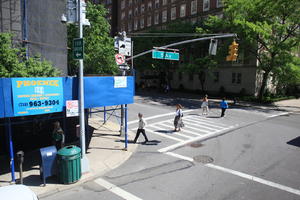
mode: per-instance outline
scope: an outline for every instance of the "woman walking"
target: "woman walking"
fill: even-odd
[[[201,107],[202,109],[202,115],[208,115],[209,110],[208,103],[208,95],[205,95],[203,99]]]
[[[174,131],[177,132],[175,131],[180,131],[183,126],[182,118],[183,116],[182,110],[182,106],[179,104],[177,104],[176,107],[176,114],[174,120]]]

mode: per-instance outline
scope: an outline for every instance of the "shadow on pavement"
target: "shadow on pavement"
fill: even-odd
[[[298,137],[293,139],[293,140],[288,141],[287,144],[292,145],[298,147],[300,147],[300,136],[298,136]]]

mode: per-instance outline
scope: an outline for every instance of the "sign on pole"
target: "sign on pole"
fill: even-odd
[[[79,116],[78,101],[79,100],[67,100],[66,103],[66,116],[69,117]]]
[[[115,57],[116,62],[119,66],[120,65],[125,63],[125,56],[121,54],[116,54]]]
[[[152,53],[152,58],[157,59],[173,60],[179,60],[179,53],[168,52],[162,51],[153,50]]]
[[[84,50],[83,45],[83,38],[75,38],[73,41],[73,59],[78,59],[76,60],[83,59]]]
[[[118,41],[119,53],[120,54],[127,56],[131,56],[131,38],[126,38],[128,37],[124,38],[124,40],[120,40]]]

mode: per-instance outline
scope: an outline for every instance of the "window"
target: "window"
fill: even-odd
[[[218,8],[223,7],[223,5],[222,0],[217,0],[216,7]]]
[[[147,19],[147,25],[148,27],[151,26],[152,17],[150,16],[148,16]]]
[[[191,15],[193,15],[197,13],[197,0],[193,0],[191,3]]]
[[[131,19],[132,19],[132,10],[129,10],[128,14],[128,18]]]
[[[148,2],[148,9],[149,11],[152,10],[152,2]]]
[[[144,18],[143,16],[140,20],[140,28],[143,29],[144,27]]]
[[[157,11],[155,14],[154,20],[154,24],[158,24],[159,22],[159,13]]]
[[[122,12],[121,17],[122,20],[124,20],[125,16],[125,12]]]
[[[155,0],[155,8],[159,8],[159,0]]]
[[[197,18],[192,18],[191,21],[192,24],[196,24],[197,22]]]
[[[145,5],[143,3],[141,6],[141,14],[143,14],[145,10]]]
[[[132,28],[132,23],[130,22],[128,22],[128,32],[131,32]]]
[[[171,0],[171,3],[173,3],[177,0]]]
[[[137,30],[138,28],[138,20],[136,18],[134,21],[134,30]]]
[[[176,7],[172,7],[174,8],[171,8],[171,20],[177,19],[176,18]]]
[[[125,0],[122,0],[121,3],[121,9],[124,9],[125,7]]]
[[[237,73],[237,84],[241,84],[242,73],[241,75],[241,73]]]
[[[210,0],[204,0],[203,3],[203,11],[208,11],[210,8]]]
[[[186,4],[182,4],[180,7],[180,17],[185,17],[186,15]]]
[[[232,73],[232,83],[235,83],[236,81],[236,73]]]
[[[193,73],[189,73],[189,81],[193,81],[194,77],[194,74]]]
[[[130,8],[132,5],[132,0],[129,0],[128,5]]]
[[[240,73],[232,73],[232,83],[241,84],[242,74]]]
[[[214,77],[214,81],[215,83],[219,82],[219,72],[215,72],[213,73]]]
[[[179,72],[178,75],[178,80],[182,80],[182,72]]]
[[[162,13],[162,21],[163,23],[167,21],[167,10],[164,10]]]
[[[138,7],[136,7],[134,13],[135,16],[139,15],[138,14]]]
[[[167,5],[168,0],[163,0],[162,5],[164,5],[162,6]]]

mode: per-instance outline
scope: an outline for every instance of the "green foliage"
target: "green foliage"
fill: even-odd
[[[240,48],[245,48],[256,57],[259,63],[259,67],[263,73],[263,80],[260,92],[260,99],[262,99],[268,78],[272,75],[274,80],[279,80],[283,73],[288,71],[289,66],[293,59],[292,51],[294,47],[299,46],[300,39],[299,30],[300,8],[300,1],[280,0],[276,0],[272,1],[268,0],[224,0],[224,18],[211,17],[206,23],[206,29],[199,31],[224,31],[237,33],[239,37]]]
[[[26,60],[25,56],[24,50],[19,48],[13,48],[12,46],[11,35],[7,33],[0,33],[0,77],[40,77],[57,76],[60,74],[58,70],[52,66],[49,62],[45,60],[41,60],[40,56],[32,57]]]
[[[110,30],[110,26],[108,22],[105,17],[107,13],[106,9],[101,4],[97,5],[89,3],[87,5],[87,17],[91,23],[91,27],[85,26],[84,29],[84,69],[85,73],[90,74],[115,74],[118,72],[118,68],[115,62],[114,57],[115,52],[114,49],[114,43],[113,38],[109,37]],[[68,53],[68,58],[69,74],[72,75],[76,74],[78,67],[78,61],[74,60],[72,56],[72,49]],[[78,28],[74,25],[68,25],[68,46],[72,48],[73,38],[78,38]]]

